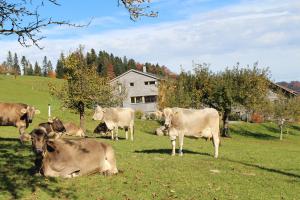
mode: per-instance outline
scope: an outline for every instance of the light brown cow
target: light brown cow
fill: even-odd
[[[90,139],[68,140],[64,139],[48,140],[46,132],[44,128],[41,127],[33,130],[31,134],[32,138],[32,144],[33,150],[39,154],[41,153],[42,157],[41,166],[37,165],[39,159],[37,156],[36,163],[37,171],[40,171],[44,176],[55,177],[59,177],[70,178],[78,176],[87,175],[98,172],[107,174],[109,175],[118,173],[114,151],[111,145],[103,143],[102,142]]]
[[[14,126],[18,128],[19,130],[21,143],[22,141],[30,139],[29,135],[25,133],[25,129],[28,128],[29,124],[32,123],[35,114],[39,114],[40,112],[41,111],[35,109],[35,107],[27,105],[28,104],[18,103],[0,103],[0,126]]]
[[[130,129],[131,136],[131,140],[133,141],[134,127],[134,110],[130,108],[101,108],[101,107],[97,105],[96,109],[95,107],[95,112],[93,116],[93,120],[97,120],[104,121],[108,129],[111,130],[111,138],[114,139],[114,130],[116,134],[115,137],[117,141],[118,139],[118,128],[124,128],[126,133],[126,139],[128,139],[128,130]]]
[[[183,154],[182,149],[184,136],[188,136],[209,138],[213,138],[213,142],[215,150],[214,157],[217,158],[218,156],[218,150],[220,141],[219,128],[219,115],[218,111],[212,108],[207,108],[199,110],[194,109],[172,108],[165,108],[163,112],[165,117],[165,126],[169,131],[169,135],[172,142],[172,155],[175,155],[176,138],[178,135],[179,141],[179,147],[180,145],[179,154],[181,155]]]
[[[78,127],[75,123],[69,122],[68,123],[64,123],[64,126],[66,130],[66,135],[75,136],[81,137],[85,137],[85,134],[82,128]]]

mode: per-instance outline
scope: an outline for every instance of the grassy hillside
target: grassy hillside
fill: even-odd
[[[134,142],[124,140],[114,141],[103,138],[95,138],[112,144],[116,151],[118,168],[125,171],[117,175],[106,177],[98,174],[90,176],[71,179],[47,178],[29,175],[30,169],[33,165],[33,155],[30,144],[21,145],[18,140],[18,130],[13,127],[0,127],[0,199],[104,199],[108,200],[113,199],[135,200],[150,199],[219,199],[300,199],[300,125],[289,126],[289,134],[284,134],[284,141],[279,141],[278,127],[270,123],[261,124],[233,123],[231,131],[232,139],[222,139],[219,159],[213,159],[213,148],[211,142],[186,138],[184,142],[184,157],[170,156],[171,148],[168,137],[160,137],[153,135],[155,128],[159,126],[155,121],[146,121],[136,120],[136,138]],[[78,123],[78,116],[68,110],[62,111],[59,106],[59,102],[49,96],[47,85],[49,81],[60,81],[46,78],[34,77],[19,77],[15,80],[12,76],[0,76],[0,102],[24,102],[35,106],[43,112],[35,118],[33,124],[29,127],[28,132],[40,123],[47,119],[47,104],[51,103],[53,107],[53,115],[60,117],[65,121],[74,121]],[[91,112],[86,117],[88,130],[92,131],[98,122],[91,121]],[[123,131],[119,136],[124,137]]]

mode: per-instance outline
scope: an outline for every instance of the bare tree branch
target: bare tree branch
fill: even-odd
[[[8,36],[13,35],[17,36],[17,39],[20,44],[25,47],[35,46],[42,50],[43,47],[39,46],[39,42],[46,37],[41,35],[42,29],[50,25],[65,25],[75,27],[81,27],[88,26],[91,22],[83,25],[72,23],[66,20],[53,20],[52,17],[42,18],[39,12],[39,8],[46,6],[47,3],[52,4],[56,6],[60,6],[57,0],[35,0],[33,5],[33,0],[17,0],[12,2],[7,0],[0,0],[0,35]],[[150,0],[117,0],[120,5],[120,1],[129,12],[131,20],[137,20],[139,16],[148,16],[153,17],[158,14],[153,12],[146,12],[144,11],[150,7],[148,6],[141,6],[145,4],[149,4]]]

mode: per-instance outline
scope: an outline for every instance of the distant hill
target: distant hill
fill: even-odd
[[[300,81],[296,81],[286,82],[282,81],[284,82],[277,82],[277,84],[278,84],[285,87],[293,90],[298,92],[299,94],[300,92]]]

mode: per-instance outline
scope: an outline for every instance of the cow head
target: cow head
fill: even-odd
[[[52,119],[50,118],[49,117],[48,121],[51,125],[54,132],[66,132],[66,130],[61,120],[56,117]]]
[[[25,107],[27,108],[22,108],[21,111],[21,113],[27,116],[27,121],[30,123],[32,123],[33,118],[35,114],[40,114],[40,111],[36,109],[34,108],[36,107],[30,106]]]
[[[165,108],[163,111],[163,116],[164,114],[165,121],[164,125],[166,129],[170,128],[171,126],[172,119],[174,115],[175,114],[177,114],[170,108]]]
[[[105,109],[104,109],[98,105],[97,105],[95,109],[94,115],[93,116],[93,120],[100,120],[101,121],[103,119],[105,111]]]
[[[40,128],[35,129],[30,133],[32,142],[32,147],[33,151],[37,154],[39,154],[43,153],[46,149],[46,143],[48,138],[47,135],[46,129],[42,127],[38,127]]]

